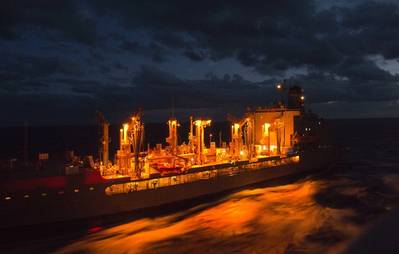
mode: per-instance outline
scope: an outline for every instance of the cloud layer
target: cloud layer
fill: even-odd
[[[102,0],[72,1],[17,1],[3,1],[0,11],[0,49],[3,59],[0,63],[0,92],[2,109],[11,105],[15,112],[8,112],[9,120],[1,124],[8,124],[28,118],[45,109],[51,116],[56,113],[41,106],[52,102],[52,108],[69,109],[70,114],[80,121],[96,108],[122,115],[139,106],[149,109],[166,109],[172,106],[180,109],[241,107],[267,104],[273,95],[272,86],[277,80],[288,79],[291,84],[300,84],[306,88],[309,102],[330,105],[332,101],[345,103],[370,101],[385,104],[399,100],[399,49],[399,5],[388,1],[357,1],[351,4],[333,3],[329,1],[298,1],[290,0],[281,2],[255,1],[248,3],[240,1],[203,1],[194,5],[186,1],[148,1],[140,3],[126,0],[114,2]],[[366,108],[362,115],[367,115]]]

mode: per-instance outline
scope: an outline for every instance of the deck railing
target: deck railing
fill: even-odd
[[[174,185],[185,184],[203,180],[210,180],[218,178],[216,177],[233,176],[245,172],[256,170],[265,170],[265,169],[281,165],[299,163],[299,155],[287,157],[273,160],[259,161],[242,164],[231,163],[228,167],[218,168],[210,166],[206,166],[204,171],[190,173],[186,173],[177,175],[162,177],[151,179],[134,181],[126,183],[116,184],[110,186],[106,188],[105,193],[108,195],[112,195],[128,193],[139,191],[162,188]]]

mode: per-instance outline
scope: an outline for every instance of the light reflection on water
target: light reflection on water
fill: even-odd
[[[372,207],[368,207],[368,200],[374,195],[365,187],[345,178],[337,178],[332,180],[305,180],[296,183],[275,187],[269,187],[240,191],[216,202],[195,207],[189,210],[162,217],[139,219],[128,223],[105,229],[99,232],[91,234],[57,250],[56,253],[172,253],[229,253],[233,252],[250,253],[333,253],[340,252],[368,223],[376,213],[384,211],[387,202],[380,202],[376,208],[376,202],[370,202]],[[373,209],[368,212],[359,212],[365,209]]]

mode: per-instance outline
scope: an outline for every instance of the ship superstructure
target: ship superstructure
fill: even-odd
[[[160,143],[152,147],[144,147],[144,125],[141,121],[143,111],[138,111],[130,117],[129,121],[123,124],[119,131],[119,148],[116,153],[114,165],[104,160],[98,165],[104,178],[111,179],[122,177],[126,177],[130,179],[127,183],[109,186],[106,190],[107,195],[153,189],[213,178],[222,175],[232,175],[243,170],[266,168],[279,165],[300,163],[300,156],[297,148],[301,138],[297,133],[302,133],[301,119],[304,112],[303,106],[304,100],[303,90],[297,87],[289,88],[287,104],[280,100],[274,107],[259,107],[253,110],[249,110],[240,118],[230,117],[231,129],[229,142],[219,142],[219,146],[210,139],[207,147],[205,140],[205,129],[213,123],[211,119],[190,117],[188,137],[188,143],[183,142],[179,144],[178,135],[179,122],[174,116],[167,121],[168,135],[165,140],[166,146]],[[276,85],[279,92],[284,89],[284,84],[280,83]],[[107,131],[108,125],[105,121],[103,134]],[[102,158],[108,158],[108,154],[103,154]],[[108,140],[107,136],[102,139]]]
[[[205,129],[212,124],[212,119],[190,117],[188,143],[179,144],[178,131],[180,124],[176,118],[172,117],[167,122],[169,133],[165,140],[167,145],[158,144],[154,147],[144,147],[144,125],[141,120],[143,111],[138,111],[130,117],[129,121],[121,125],[119,136],[119,148],[116,153],[114,164],[110,164],[107,145],[108,122],[103,119],[103,127],[101,164],[98,168],[104,177],[111,177],[117,175],[129,176],[132,180],[141,179],[147,179],[158,174],[163,175],[185,173],[194,168],[206,165],[216,165],[230,162],[247,161],[254,162],[261,159],[273,156],[283,157],[294,152],[294,145],[298,142],[295,124],[295,119],[301,116],[302,112],[301,106],[304,99],[303,94],[297,94],[291,101],[297,100],[295,107],[290,108],[282,104],[274,107],[260,108],[246,112],[243,117],[231,120],[231,137],[230,142],[222,144],[217,147],[216,142],[210,142],[206,147],[205,140]]]

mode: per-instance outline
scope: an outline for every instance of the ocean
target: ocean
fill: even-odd
[[[265,183],[217,197],[159,211],[139,215],[132,213],[106,220],[87,221],[68,225],[56,225],[44,228],[30,228],[24,232],[16,231],[7,232],[7,237],[0,237],[0,248],[6,253],[207,253],[342,253],[372,227],[396,208],[399,202],[399,119],[358,119],[356,120],[329,120],[328,125],[331,143],[340,151],[340,155],[332,166],[313,175],[306,175],[271,183]],[[82,153],[95,153],[96,145],[95,127],[76,127],[35,127],[30,136],[42,134],[42,138],[31,137],[31,146],[40,147],[31,151],[45,150],[58,151],[75,147]],[[13,140],[23,128],[16,130],[10,127],[7,136],[1,138]],[[9,156],[10,150],[2,147],[3,157]],[[13,152],[20,152],[21,141],[15,145]],[[166,135],[166,131],[154,134],[153,139]],[[70,138],[67,133],[72,129],[75,134]],[[224,128],[222,124],[220,130],[214,130],[217,134]]]

